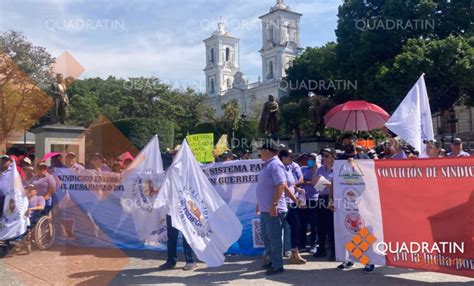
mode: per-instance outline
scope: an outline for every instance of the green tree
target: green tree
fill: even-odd
[[[384,102],[390,109],[394,109],[404,97],[422,73],[426,73],[426,82],[432,111],[442,111],[450,109],[454,104],[459,103],[473,104],[474,100],[474,83],[472,79],[474,78],[474,46],[470,45],[468,41],[462,37],[450,36],[444,39],[437,40],[411,39],[403,48],[402,52],[396,56],[395,61],[392,68],[387,71],[380,79],[386,84],[387,93],[379,97],[379,100]]]
[[[47,94],[45,90],[52,81],[52,79],[49,69],[54,60],[51,56],[44,48],[36,46],[29,42],[23,34],[14,31],[11,31],[0,34],[0,152],[4,153],[6,148],[6,142],[16,133],[25,131],[37,123],[39,119],[45,115],[52,104],[51,98]]]

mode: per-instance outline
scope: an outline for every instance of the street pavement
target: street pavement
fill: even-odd
[[[310,255],[305,257],[310,261],[305,265],[285,265],[286,272],[270,277],[265,276],[264,271],[261,267],[260,257],[237,256],[228,256],[224,265],[217,268],[206,268],[205,264],[199,262],[197,270],[191,271],[183,271],[184,262],[179,262],[174,270],[159,271],[158,267],[166,258],[166,254],[162,252],[150,251],[124,251],[116,249],[102,249],[63,247],[55,247],[47,251],[34,251],[29,254],[14,251],[0,260],[0,285],[137,285],[151,285],[155,284],[178,285],[208,285],[217,284],[240,285],[348,285],[381,286],[402,285],[465,285],[474,286],[474,279],[465,277],[389,267],[381,267],[371,274],[364,274],[360,265],[352,270],[342,272],[335,268],[339,263],[313,259]]]

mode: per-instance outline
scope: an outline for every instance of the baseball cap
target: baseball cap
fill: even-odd
[[[329,154],[333,156],[334,157],[336,157],[337,153],[335,149],[333,148],[324,148],[321,152],[322,155],[327,154]]]
[[[272,151],[278,151],[279,149],[279,145],[277,144],[272,140],[266,140],[265,143],[258,149],[260,150],[264,149]]]
[[[5,160],[11,160],[9,156],[7,155],[2,155],[1,154],[0,159]]]
[[[462,143],[462,142],[461,138],[454,138],[452,142],[452,144],[457,145],[463,144]]]
[[[232,157],[233,156],[232,152],[231,152],[228,150],[227,150],[223,152],[220,156],[224,158]]]
[[[30,158],[26,157],[23,159],[24,162],[30,165],[32,165],[32,162]]]
[[[66,157],[71,157],[75,158],[76,156],[77,155],[73,152],[68,152],[66,155]]]

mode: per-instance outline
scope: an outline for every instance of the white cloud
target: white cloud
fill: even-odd
[[[53,56],[58,56],[67,49],[86,69],[82,77],[105,77],[112,75],[119,77],[157,76],[168,81],[184,81],[200,82],[204,80],[205,49],[202,40],[210,36],[215,29],[220,15],[229,25],[231,35],[240,38],[240,67],[250,81],[256,81],[261,72],[261,59],[258,51],[261,47],[261,28],[258,16],[267,13],[275,1],[261,1],[249,0],[229,1],[221,0],[199,1],[183,0],[171,1],[97,1],[84,3],[80,0],[23,0],[7,2],[0,0],[1,10],[0,30],[13,29],[23,31],[34,44],[46,47]],[[340,1],[304,0],[285,0],[294,11],[303,13],[301,37],[303,45],[320,45],[335,38],[331,25],[335,28],[337,8]],[[126,29],[122,31],[108,30],[51,31],[46,28],[45,21],[49,19],[124,19]]]

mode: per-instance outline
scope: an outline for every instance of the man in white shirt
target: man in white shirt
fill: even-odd
[[[456,138],[452,141],[451,146],[451,152],[446,155],[449,157],[468,157],[471,155],[463,150],[463,146],[462,142],[460,138]]]

